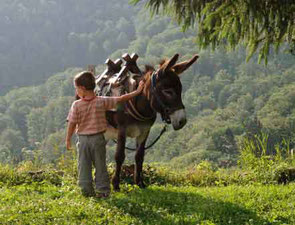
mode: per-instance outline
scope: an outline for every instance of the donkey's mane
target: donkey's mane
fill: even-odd
[[[145,69],[143,73],[144,75],[142,79],[145,83],[145,86],[143,90],[144,95],[148,96],[148,91],[150,87],[151,83],[151,76],[155,70],[155,68],[151,65],[147,64],[146,66],[145,64]],[[160,69],[162,68],[168,63],[169,59],[168,59],[164,58],[166,59],[161,59],[159,63]]]
[[[159,64],[161,68],[164,64],[168,63],[169,59],[165,58],[163,59],[161,59],[159,63]]]
[[[155,68],[153,66],[149,65],[145,65],[145,69],[143,73],[143,74],[147,75],[145,74],[155,71]]]
[[[150,95],[148,94],[151,83],[151,79],[150,79],[152,74],[155,70],[155,68],[153,66],[149,65],[145,65],[145,69],[143,73],[144,75],[142,79],[145,83],[143,91],[143,94],[146,96]]]
[[[154,66],[147,64],[145,65],[145,69],[143,73],[145,78],[147,75],[148,77],[146,78],[150,78],[150,77],[155,70]],[[167,64],[169,60],[165,58],[166,59],[161,59],[159,63],[160,69],[162,68]]]
[[[151,76],[155,70],[155,68],[151,65],[147,64],[146,66],[145,64],[145,69],[143,73],[144,75],[142,79],[145,83],[144,89],[143,90],[143,94],[146,96],[150,95],[149,94],[149,90],[151,83]],[[166,61],[167,62],[169,61],[166,59],[162,59],[159,63],[160,69],[162,68],[165,63],[166,65]]]

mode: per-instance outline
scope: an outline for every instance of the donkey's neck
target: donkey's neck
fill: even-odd
[[[156,117],[156,113],[158,113],[151,107],[150,100],[144,94],[137,96],[134,100],[135,106],[139,113],[143,116],[147,118],[149,118]]]
[[[156,117],[157,111],[154,110],[151,103],[151,89],[150,91],[151,85],[151,77],[154,71],[154,69],[152,69],[146,72],[143,79],[145,83],[144,88],[142,94],[134,98],[134,104],[139,113],[143,116],[147,118],[151,118]]]

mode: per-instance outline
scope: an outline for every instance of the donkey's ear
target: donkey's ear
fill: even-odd
[[[186,70],[197,60],[199,56],[197,54],[195,55],[190,59],[186,61],[179,63],[173,66],[172,68],[176,74],[180,75],[182,73]]]
[[[177,61],[179,57],[179,54],[175,54],[168,62],[164,69],[164,71],[171,69],[174,64],[175,66],[175,64]]]

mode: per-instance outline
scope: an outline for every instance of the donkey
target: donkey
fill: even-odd
[[[172,124],[174,130],[179,130],[187,123],[185,109],[181,98],[182,86],[179,75],[189,68],[198,58],[198,55],[195,55],[189,60],[176,64],[176,63],[180,55],[176,54],[169,60],[165,60],[160,63],[159,69],[155,70],[152,66],[147,66],[145,71],[140,78],[145,81],[144,88],[142,94],[136,97],[130,101],[120,106],[117,111],[107,111],[107,118],[110,126],[117,129],[108,129],[105,134],[106,140],[113,138],[117,139],[117,146],[115,155],[116,167],[112,180],[112,184],[115,191],[119,191],[120,176],[121,168],[125,158],[125,149],[126,137],[136,138],[136,146],[134,178],[134,183],[143,189],[145,186],[142,175],[142,169],[145,151],[145,146],[150,130],[156,119],[157,113],[161,114],[163,120]]]

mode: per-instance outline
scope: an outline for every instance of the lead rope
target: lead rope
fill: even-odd
[[[157,138],[148,146],[143,149],[146,150],[152,147],[160,138],[167,130],[167,124],[165,124]],[[131,148],[127,146],[125,146],[126,149],[132,151],[136,151],[136,148]],[[113,140],[117,145],[117,142],[114,138]]]

